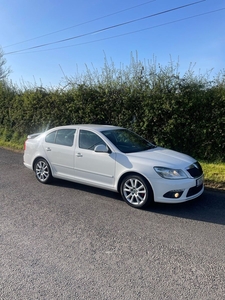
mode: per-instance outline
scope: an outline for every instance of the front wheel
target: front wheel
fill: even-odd
[[[146,207],[153,201],[152,190],[148,182],[143,177],[136,175],[127,175],[123,180],[120,187],[120,192],[122,196],[123,199],[131,206],[137,208],[142,208]]]
[[[36,161],[34,169],[36,177],[41,183],[49,183],[51,181],[52,177],[51,171],[50,167],[48,163],[45,159],[41,158],[40,158]]]

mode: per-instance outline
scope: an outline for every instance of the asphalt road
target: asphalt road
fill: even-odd
[[[155,299],[208,299],[225,300],[225,193],[206,190],[199,199],[183,204],[173,205],[156,204],[148,210],[139,210],[129,207],[117,194],[68,182],[57,180],[51,185],[43,185],[36,180],[33,172],[24,167],[22,163],[22,154],[0,149],[0,299],[99,299],[126,299],[130,300]]]

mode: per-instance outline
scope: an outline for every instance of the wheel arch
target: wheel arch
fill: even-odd
[[[43,159],[46,161],[48,161],[46,162],[50,165],[49,166],[52,173],[52,169],[51,165],[48,160],[44,157],[40,155],[36,157],[35,157],[34,161],[33,159],[32,168],[34,172],[36,162],[38,161],[36,160]]]
[[[152,195],[153,199],[154,199],[154,193],[151,183],[149,181],[144,175],[134,171],[129,171],[131,172],[127,172],[123,174],[122,174],[118,181],[117,186],[117,191],[120,192],[120,187],[122,182],[124,178],[130,175],[136,175],[141,177],[145,180],[149,187],[150,188],[149,191]]]

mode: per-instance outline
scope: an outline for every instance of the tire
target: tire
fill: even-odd
[[[146,180],[146,179],[141,176],[133,174],[134,175],[129,175],[124,178],[121,184],[120,188],[120,192],[123,199],[127,204],[135,208],[146,208],[152,201],[153,203],[153,195],[152,190],[149,184]]]
[[[36,177],[38,181],[45,184],[49,183],[52,179],[52,175],[50,167],[48,163],[45,159],[41,158],[40,158],[35,162],[35,165],[34,169]]]

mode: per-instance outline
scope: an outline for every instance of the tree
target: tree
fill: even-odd
[[[6,64],[6,59],[4,58],[4,54],[1,48],[0,49],[0,81],[4,81],[10,73],[11,72],[10,68],[5,66]]]

